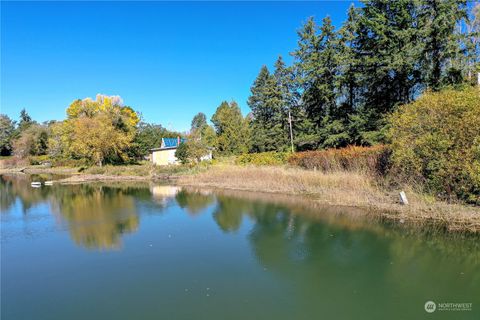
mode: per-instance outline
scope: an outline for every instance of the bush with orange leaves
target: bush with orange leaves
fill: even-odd
[[[307,169],[319,170],[327,172],[336,171],[358,171],[378,175],[385,175],[390,165],[390,149],[384,145],[377,145],[370,147],[350,146],[345,148],[337,149],[330,149],[318,151],[313,151],[299,152],[291,155],[288,160],[289,164]]]

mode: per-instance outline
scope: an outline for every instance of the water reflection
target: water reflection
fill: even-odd
[[[152,197],[154,201],[163,205],[166,205],[169,199],[175,197],[179,191],[180,189],[181,188],[175,186],[159,185],[151,185],[149,189],[151,193]]]
[[[399,257],[394,265],[400,269],[408,267],[408,261],[418,256],[419,267],[425,259],[445,259],[457,255],[463,259],[470,259],[464,265],[477,266],[480,260],[480,243],[474,238],[462,236],[441,236],[401,230],[365,219],[356,209],[326,206],[297,198],[275,195],[186,188],[140,183],[120,184],[56,185],[34,189],[30,187],[31,176],[24,175],[0,176],[0,206],[3,216],[20,211],[26,220],[36,205],[47,204],[61,226],[66,226],[75,243],[85,248],[112,249],[121,247],[122,235],[136,232],[139,228],[142,212],[163,214],[170,203],[181,208],[189,215],[211,214],[214,222],[223,233],[237,232],[246,219],[251,226],[248,237],[258,261],[267,268],[283,273],[290,273],[303,261],[328,261],[327,265],[334,265],[353,270],[367,260],[381,270]],[[439,256],[433,258],[423,251],[430,247],[435,249]],[[379,256],[378,252],[389,252],[388,256]],[[143,210],[146,206],[151,210]]]
[[[479,237],[416,231],[373,221],[357,209],[327,206],[306,199],[277,195],[175,187],[141,183],[71,185],[31,188],[28,176],[1,176],[0,181],[2,232],[18,225],[37,226],[41,214],[61,230],[66,229],[70,238],[81,248],[108,250],[121,248],[127,234],[139,236],[117,255],[85,255],[83,250],[70,250],[57,238],[44,239],[34,243],[18,241],[6,246],[2,258],[10,275],[1,278],[9,290],[10,308],[18,313],[31,312],[26,318],[34,318],[35,311],[44,311],[48,301],[60,301],[67,293],[62,291],[65,287],[76,288],[67,305],[77,305],[79,297],[105,311],[105,315],[118,311],[117,318],[131,318],[141,310],[150,313],[152,319],[176,314],[181,310],[191,311],[190,318],[206,310],[199,318],[227,319],[230,314],[240,319],[251,318],[265,308],[278,319],[313,319],[319,316],[330,319],[376,318],[418,319],[423,314],[423,304],[426,300],[472,302],[476,307],[480,293],[480,244]],[[18,258],[24,256],[35,262],[35,273]],[[84,279],[94,282],[98,291],[93,292],[89,284],[81,291]],[[51,252],[57,252],[61,264],[51,265]],[[108,310],[104,299],[119,301]],[[51,269],[53,275],[42,283],[43,275]],[[30,300],[22,300],[33,291],[39,292]],[[56,319],[70,318],[58,312]],[[60,270],[71,270],[62,278]],[[210,297],[205,296],[207,288],[212,288]],[[45,294],[53,283],[56,287]],[[84,313],[77,318],[90,318]],[[121,294],[126,286],[129,293]],[[97,314],[91,318],[103,318]],[[40,301],[35,310],[35,301]]]
[[[291,199],[273,195],[268,202],[262,199],[262,195],[252,194],[242,197],[233,197],[227,192],[217,193],[217,204],[213,214],[218,226],[225,232],[237,232],[246,218],[253,223],[248,235],[248,240],[256,260],[265,270],[290,284],[293,291],[289,293],[298,305],[304,305],[311,315],[322,314],[329,318],[346,318],[365,313],[365,306],[372,305],[372,296],[381,299],[381,309],[415,319],[419,313],[412,307],[427,299],[455,299],[473,302],[480,294],[480,243],[477,236],[449,235],[436,232],[400,229],[394,226],[387,226],[361,218],[354,212],[338,214],[337,208],[314,206],[298,201],[293,204]],[[348,301],[348,309],[343,308],[343,301]],[[346,300],[332,300],[332,297],[341,297]],[[318,303],[312,305],[312,296]],[[396,297],[402,297],[403,301],[399,302]]]
[[[137,230],[139,223],[139,219],[135,205],[135,198],[121,189],[115,189],[102,186],[93,187],[91,186],[85,186],[80,188],[75,188],[77,192],[58,192],[55,201],[51,201],[53,212],[61,216],[68,225],[68,228],[72,238],[77,244],[89,248],[101,248],[105,249],[118,247],[120,244],[120,235],[133,232]]]
[[[178,206],[184,209],[191,215],[196,215],[202,212],[206,208],[215,202],[215,198],[211,192],[200,190],[192,191],[190,192],[185,189],[178,189],[175,198],[176,202]]]
[[[74,242],[83,247],[93,249],[113,249],[121,247],[121,235],[137,231],[139,224],[139,216],[137,208],[139,202],[152,199],[152,193],[143,185],[125,185],[125,184],[109,186],[98,184],[61,186],[61,185],[46,186],[33,189],[30,185],[31,177],[23,175],[1,176],[0,190],[1,196],[0,208],[5,216],[18,200],[20,210],[25,217],[24,222],[28,224],[28,216],[35,211],[31,208],[43,204],[48,204],[51,212],[58,218],[59,224],[66,226]],[[166,199],[177,193],[173,192],[162,197],[155,193],[155,199]],[[161,210],[164,205],[156,205]],[[162,200],[161,204],[166,203]]]

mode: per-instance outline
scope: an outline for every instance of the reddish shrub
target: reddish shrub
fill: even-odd
[[[324,171],[353,170],[358,171],[363,171],[376,174],[384,175],[389,167],[390,149],[383,145],[376,145],[378,146],[366,147],[351,146],[340,149],[330,149],[318,151],[310,151],[294,153],[288,159],[289,164],[307,169],[316,169]]]
[[[15,156],[11,156],[6,158],[0,159],[0,168],[13,168],[22,167],[28,165],[28,161],[19,157]]]

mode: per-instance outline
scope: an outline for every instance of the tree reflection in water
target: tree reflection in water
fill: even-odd
[[[38,189],[31,188],[28,178],[13,179],[0,177],[2,221],[8,221],[9,215],[20,214],[20,219],[13,223],[29,223],[39,211],[37,205],[46,204],[62,224],[66,225],[71,238],[80,247],[110,250],[121,246],[122,236],[140,229],[142,215],[165,214],[167,219],[154,219],[144,235],[144,240],[174,229],[179,237],[168,238],[160,236],[155,240],[163,242],[153,247],[159,251],[148,250],[144,261],[159,261],[171,257],[164,270],[185,272],[183,276],[204,272],[207,279],[212,269],[221,264],[223,273],[219,281],[228,281],[243,272],[243,280],[255,279],[269,287],[268,292],[273,295],[282,290],[283,303],[288,305],[282,310],[302,310],[308,315],[320,315],[324,318],[351,318],[368,308],[379,314],[401,314],[413,320],[427,299],[449,299],[468,302],[479,295],[480,281],[480,242],[476,236],[444,234],[430,230],[423,231],[374,221],[355,209],[321,205],[309,199],[276,195],[174,187],[145,184],[96,184],[42,187]],[[158,273],[157,265],[150,268],[144,263],[145,270]],[[177,256],[182,256],[183,265],[177,265]],[[189,217],[203,215],[200,222]],[[297,314],[286,314],[290,318],[299,318]],[[136,250],[144,249],[142,242],[141,248],[132,246]],[[433,291],[443,295],[432,296]]]
[[[214,218],[220,228],[228,232],[238,230],[244,216],[253,221],[248,236],[252,250],[257,260],[265,269],[292,283],[298,291],[292,294],[297,302],[310,301],[313,295],[320,301],[329,301],[331,297],[345,296],[355,302],[349,306],[361,312],[364,307],[372,303],[369,299],[377,293],[383,291],[408,297],[413,305],[431,293],[430,283],[435,283],[439,292],[465,292],[466,297],[471,297],[480,284],[480,276],[478,272],[480,257],[480,243],[477,236],[446,234],[429,230],[402,229],[398,226],[391,226],[375,223],[368,219],[358,219],[349,216],[348,208],[339,209],[344,211],[341,216],[327,208],[317,207],[310,208],[287,201],[285,205],[269,201],[262,201],[260,196],[250,196],[245,199],[218,195]],[[457,274],[459,278],[455,282],[437,280],[446,274]],[[386,309],[395,310],[396,299],[385,297]],[[325,313],[328,308],[320,310],[326,305],[318,304],[319,311]],[[418,283],[416,294],[412,294],[412,287]],[[392,293],[389,287],[393,285],[398,291]],[[470,274],[471,278],[461,277],[461,274]],[[432,271],[432,265],[438,266]]]
[[[260,264],[273,272],[281,274],[294,274],[303,268],[302,277],[308,273],[317,274],[320,269],[331,274],[344,274],[360,272],[363,265],[376,270],[375,277],[391,273],[395,267],[397,274],[405,273],[413,259],[416,266],[427,268],[434,261],[453,258],[463,260],[464,266],[477,266],[480,259],[480,242],[474,240],[436,234],[402,230],[365,219],[353,209],[312,205],[311,201],[304,201],[291,197],[208,190],[144,184],[96,184],[42,187],[38,189],[31,188],[29,176],[0,176],[0,206],[3,216],[18,200],[27,218],[31,208],[41,203],[47,203],[61,222],[67,225],[72,239],[82,247],[100,249],[118,248],[121,244],[121,236],[138,230],[140,223],[140,212],[157,213],[169,212],[163,209],[168,205],[176,205],[192,216],[202,213],[211,215],[219,229],[226,233],[237,232],[247,218],[249,225],[248,239]],[[312,281],[313,276],[305,276],[305,281]],[[408,273],[407,277],[414,277],[416,273]],[[437,255],[432,256],[429,246]],[[323,284],[329,279],[321,279]],[[147,207],[155,210],[142,210]],[[436,274],[433,269],[429,274]],[[369,281],[367,276],[363,281]]]
[[[197,215],[203,211],[206,208],[215,202],[215,196],[210,192],[205,192],[201,190],[190,191],[190,192],[184,189],[179,189],[175,197],[177,203],[179,207],[186,210],[191,216]]]
[[[61,216],[68,225],[73,240],[78,244],[88,248],[104,249],[115,248],[120,245],[120,235],[133,232],[138,228],[139,220],[136,210],[134,197],[130,195],[121,189],[116,189],[100,186],[95,187],[89,186],[78,189],[74,194],[64,194],[63,197],[57,197],[57,201],[52,203],[53,211]]]
[[[177,191],[174,187],[173,191],[168,192],[168,188],[163,190],[164,194],[159,195],[158,191],[143,184],[137,185],[120,184],[107,186],[102,184],[68,185],[69,186],[57,185],[33,189],[30,185],[32,177],[25,175],[19,176],[0,176],[0,185],[1,197],[0,207],[4,214],[18,200],[21,205],[24,215],[28,215],[30,209],[42,203],[47,203],[50,207],[52,213],[59,217],[60,223],[65,224],[74,242],[83,247],[91,249],[114,249],[121,246],[121,235],[135,232],[139,226],[139,215],[136,207],[141,203],[154,204],[161,212],[165,203],[164,199],[174,197]]]

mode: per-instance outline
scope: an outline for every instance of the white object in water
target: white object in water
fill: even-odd
[[[53,185],[53,181],[45,181],[44,184],[46,185],[50,185],[48,186]]]
[[[41,187],[41,182],[31,182],[31,186],[35,188],[37,188]]]
[[[403,205],[408,205],[409,203],[406,195],[404,191],[401,191],[400,194],[400,203]]]

